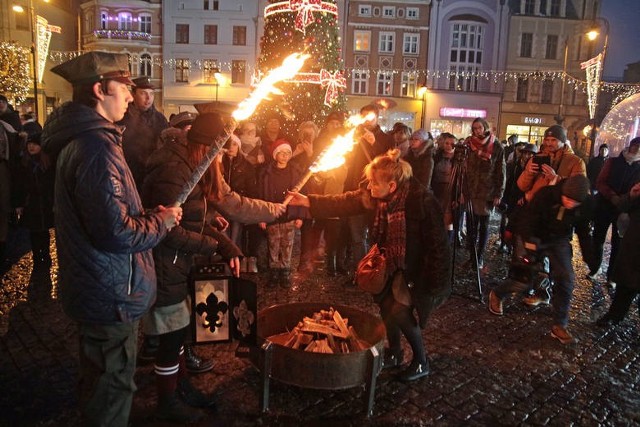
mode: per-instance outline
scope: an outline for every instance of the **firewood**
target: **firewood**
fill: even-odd
[[[343,335],[348,336],[350,332],[342,317],[338,311],[334,311],[333,319],[337,325]]]
[[[327,326],[318,324],[313,322],[306,321],[300,331],[306,332],[321,333],[327,335],[333,335],[333,336],[345,339],[349,335],[337,330],[336,330]]]

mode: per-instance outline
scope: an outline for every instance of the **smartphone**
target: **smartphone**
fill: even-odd
[[[532,161],[540,166],[541,166],[544,164],[551,166],[551,163],[550,156],[534,156],[532,159]]]

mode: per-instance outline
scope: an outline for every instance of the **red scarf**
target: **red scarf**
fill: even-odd
[[[467,143],[470,147],[472,151],[476,153],[476,155],[485,160],[490,160],[493,152],[495,140],[492,134],[490,132],[487,136],[481,139],[473,135],[467,138]]]
[[[409,191],[409,184],[408,182],[401,185],[389,201],[378,201],[376,207],[376,211],[372,233],[372,240],[381,247],[385,248],[385,252],[387,259],[387,273],[392,274],[399,269],[405,269],[406,239],[406,229],[405,206],[407,195]]]

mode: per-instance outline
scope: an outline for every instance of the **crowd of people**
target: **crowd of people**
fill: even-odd
[[[576,233],[592,281],[600,279],[604,243],[610,226],[612,247],[605,283],[615,291],[614,303],[597,325],[608,327],[623,320],[640,289],[637,255],[640,212],[640,138],[635,138],[614,158],[605,145],[588,165],[574,153],[562,125],[548,127],[540,146],[511,137],[501,142],[487,121],[476,118],[466,139],[443,131],[434,139],[429,131],[397,123],[386,133],[378,123],[379,109],[374,103],[363,106],[359,114],[370,119],[355,129],[354,146],[344,166],[314,175],[300,191],[291,191],[318,155],[345,129],[345,114],[331,111],[322,124],[306,121],[295,126],[295,136],[285,132],[285,119],[275,111],[267,113],[263,122],[243,121],[182,205],[176,199],[211,145],[227,131],[223,112],[182,112],[167,118],[154,107],[154,87],[148,78],[130,79],[125,55],[91,51],[51,69],[73,85],[73,100],[52,111],[43,129],[31,114],[21,118],[0,95],[0,251],[5,252],[9,219],[29,228],[34,269],[50,275],[50,228],[55,227],[59,265],[59,296],[65,312],[77,322],[80,339],[80,392],[83,421],[89,425],[126,425],[135,388],[133,377],[137,362],[153,361],[157,387],[156,418],[181,423],[198,421],[216,402],[191,384],[189,374],[211,371],[214,362],[198,356],[189,342],[190,308],[188,286],[190,270],[201,259],[226,261],[235,275],[260,272],[267,286],[289,288],[320,268],[330,277],[342,276],[346,285],[353,285],[358,263],[374,244],[384,249],[386,261],[385,288],[373,296],[386,327],[388,343],[383,368],[400,368],[398,380],[415,381],[429,374],[429,363],[422,333],[432,312],[450,296],[454,247],[465,246],[468,270],[487,273],[493,268],[486,260],[492,212],[501,213],[498,252],[510,254],[508,278],[488,292],[488,309],[493,315],[504,316],[504,299],[518,294],[527,306],[552,305],[551,335],[565,345],[576,341],[567,328],[575,278],[571,240]],[[409,363],[405,364],[401,337],[405,336],[412,353]],[[292,254],[297,243],[300,255],[297,265]],[[141,327],[144,339],[139,352],[138,335]]]

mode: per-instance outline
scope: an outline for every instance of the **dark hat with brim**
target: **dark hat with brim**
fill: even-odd
[[[197,116],[196,114],[188,111],[185,111],[174,115],[170,118],[169,123],[170,126],[180,128],[192,123]]]
[[[89,84],[104,80],[114,80],[129,85],[136,85],[130,78],[128,59],[127,54],[122,54],[94,51],[86,53],[52,68],[52,72],[61,76],[75,86],[83,84]]]
[[[155,89],[155,87],[151,82],[150,78],[145,76],[143,77],[139,77],[135,79],[132,80],[134,85],[136,89]]]
[[[536,144],[530,143],[523,143],[522,149],[521,147],[520,149],[521,153],[522,151],[534,153],[534,154],[538,152],[538,148]]]
[[[218,112],[211,112],[198,115],[194,121],[193,121],[191,129],[187,132],[187,138],[189,142],[205,145],[212,145],[217,137],[224,133],[225,129],[223,118]]]

